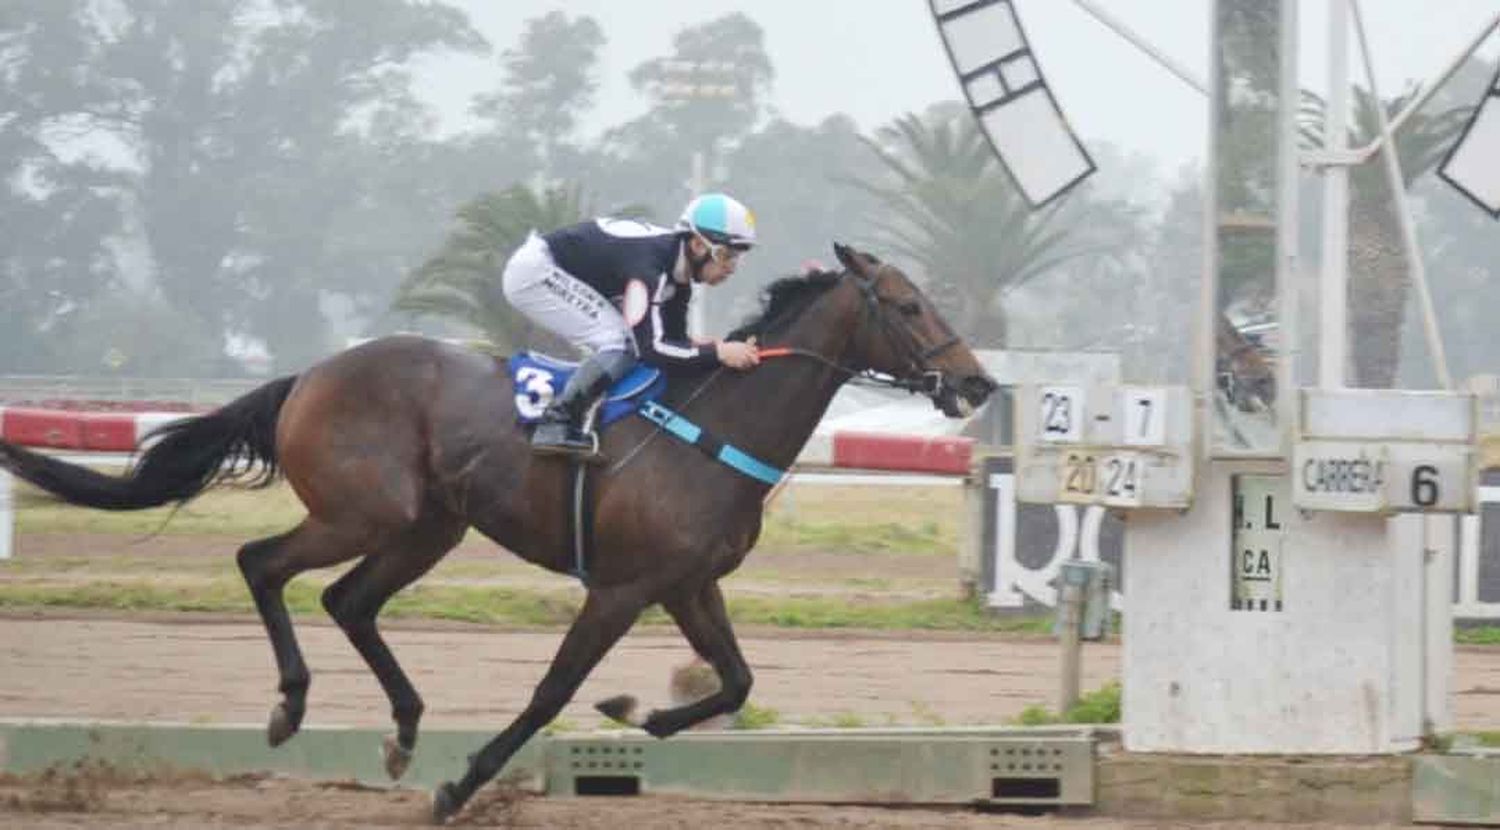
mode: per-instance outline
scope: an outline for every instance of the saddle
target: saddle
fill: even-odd
[[[563,360],[538,352],[521,352],[508,358],[507,365],[515,390],[515,400],[519,424],[534,425],[553,398],[561,392],[578,366],[577,362]],[[609,425],[633,413],[645,402],[654,400],[666,390],[666,377],[659,369],[638,363],[632,370],[610,387],[602,397],[595,419],[595,429],[601,433]]]

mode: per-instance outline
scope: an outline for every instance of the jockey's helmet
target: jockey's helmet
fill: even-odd
[[[756,242],[755,218],[753,213],[739,201],[723,193],[707,193],[694,198],[684,209],[675,228],[681,232],[698,234],[714,245],[727,245],[736,250],[749,250]]]

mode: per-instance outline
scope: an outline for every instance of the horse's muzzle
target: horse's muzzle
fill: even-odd
[[[953,383],[945,377],[933,397],[934,405],[950,418],[967,417],[980,407],[999,386],[994,380],[984,375],[969,375]]]

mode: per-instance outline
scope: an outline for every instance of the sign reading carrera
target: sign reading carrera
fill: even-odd
[[[1384,489],[1383,478],[1385,463],[1382,459],[1370,458],[1362,454],[1350,458],[1306,458],[1300,466],[1301,485],[1306,492],[1350,493],[1355,494],[1377,493]]]

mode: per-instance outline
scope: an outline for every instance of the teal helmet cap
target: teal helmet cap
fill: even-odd
[[[754,214],[739,201],[723,193],[707,193],[694,198],[683,211],[676,226],[677,231],[699,234],[714,244],[727,245],[740,250],[747,250],[755,245],[757,240]]]

